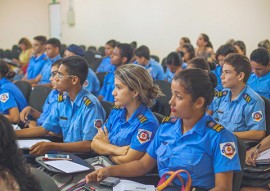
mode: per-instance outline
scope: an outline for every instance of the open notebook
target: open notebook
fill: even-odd
[[[22,139],[24,140],[17,140],[17,144],[20,149],[28,149],[30,148],[35,144],[39,142],[51,142],[50,140],[44,139],[24,139],[26,140]]]
[[[261,164],[270,164],[270,149],[268,149],[264,151],[259,154],[256,160],[256,163]]]

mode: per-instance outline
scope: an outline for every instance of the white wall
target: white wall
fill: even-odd
[[[49,32],[48,11],[48,0],[0,0],[0,48],[4,48],[9,49],[15,44],[17,44],[21,37],[28,37],[31,41],[33,37],[37,35],[44,35],[48,36]]]
[[[195,46],[198,35],[202,32],[208,34],[214,46],[215,50],[222,44],[231,38],[244,41],[247,46],[248,54],[257,47],[258,42],[270,37],[270,0],[206,0],[202,1],[198,0],[138,0],[134,1],[128,0],[74,0],[75,14],[75,27],[69,27],[67,23],[68,0],[61,0],[62,30],[62,42],[68,44],[72,43],[97,46],[104,45],[107,40],[114,39],[124,42],[129,42],[136,40],[139,45],[147,45],[151,50],[152,54],[158,55],[162,58],[177,47],[180,37],[185,36],[189,37]],[[39,17],[32,15],[30,19],[34,24],[28,25],[11,32],[4,32],[0,37],[0,47],[9,47],[18,41],[20,37],[26,35],[31,37],[42,32],[44,34],[48,33],[48,5],[48,0],[0,0],[0,26],[6,30],[6,26],[12,26],[8,23],[21,23],[26,20],[22,17],[29,17],[34,5],[38,12],[40,12]],[[9,14],[10,18],[3,19],[2,8],[7,15],[9,13],[14,2],[20,5],[26,5],[26,14],[19,13],[20,7],[12,8],[14,10],[13,14]],[[44,21],[45,25],[38,24],[37,19]],[[19,17],[19,22],[14,21]]]

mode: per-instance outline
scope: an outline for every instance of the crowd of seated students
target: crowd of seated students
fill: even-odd
[[[63,136],[64,143],[46,142],[40,142],[30,148],[30,155],[42,155],[52,150],[71,152],[94,152],[100,155],[108,155],[115,164],[126,164],[107,168],[96,171],[86,177],[87,181],[99,181],[108,176],[140,176],[145,174],[157,164],[160,177],[169,170],[185,169],[190,172],[193,180],[192,186],[202,190],[214,189],[231,190],[233,172],[241,170],[237,150],[237,143],[234,135],[243,140],[256,140],[261,141],[265,136],[266,125],[265,120],[265,105],[263,100],[259,95],[269,98],[268,76],[270,60],[269,51],[264,48],[258,48],[251,53],[250,60],[246,57],[246,47],[242,41],[236,41],[231,44],[225,44],[219,47],[214,57],[214,51],[209,38],[206,34],[201,34],[197,41],[197,47],[195,51],[188,38],[181,39],[179,48],[167,56],[166,60],[167,70],[165,74],[161,65],[150,58],[150,51],[148,47],[143,45],[134,50],[130,44],[124,43],[117,43],[113,40],[106,42],[107,52],[102,62],[100,72],[108,71],[101,89],[95,72],[88,67],[87,62],[83,59],[84,51],[81,47],[73,44],[66,48],[63,60],[59,55],[61,45],[59,40],[54,38],[47,40],[42,36],[35,36],[33,44],[33,53],[26,73],[22,80],[26,80],[34,86],[38,84],[49,86],[53,89],[44,104],[42,113],[27,105],[17,87],[8,80],[15,76],[5,62],[0,62],[0,93],[1,103],[0,112],[13,123],[24,122],[28,128],[15,131],[18,138],[35,137],[43,136],[51,133]],[[157,120],[149,108],[153,104],[156,97],[163,95],[153,82],[155,80],[165,80],[171,82],[172,96],[170,101],[171,117],[166,117],[160,127]],[[99,100],[114,102],[115,106],[107,119]],[[254,166],[254,147],[247,152],[246,164]],[[209,165],[209,171],[205,171],[205,176],[192,170],[193,167],[199,169]],[[268,148],[268,137],[261,142],[263,146],[260,152]],[[178,189],[181,184],[177,180],[169,190]],[[218,63],[215,70],[210,73],[214,59]],[[198,141],[189,141],[188,136],[192,136]],[[187,165],[190,158],[197,158],[197,161],[192,161]],[[135,59],[134,64],[129,64],[134,55]],[[228,153],[227,147],[231,148],[233,153]],[[255,188],[246,187],[242,190],[247,190]],[[182,65],[185,61],[187,69]],[[176,139],[183,140],[180,144]],[[218,124],[220,129],[214,129]],[[180,153],[174,156],[172,153]]]

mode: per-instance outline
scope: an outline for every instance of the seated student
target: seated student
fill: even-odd
[[[131,44],[124,43],[120,43],[116,45],[111,56],[111,63],[115,66],[115,70],[116,70],[121,66],[130,62],[130,58],[131,59],[133,55],[133,51],[130,45]],[[114,84],[114,80],[115,76],[114,75],[115,71],[111,71],[105,76],[104,80],[103,85],[99,93],[98,99],[101,100],[112,102],[114,102],[114,98],[112,94],[113,91],[115,87]]]
[[[149,144],[152,140],[159,124],[158,121],[148,107],[153,105],[153,99],[162,94],[162,93],[158,86],[153,83],[153,80],[150,75],[143,67],[133,64],[120,66],[115,72],[115,88],[112,93],[115,100],[115,106],[103,127],[94,138],[92,144],[92,149],[97,153],[101,155],[110,155],[111,160],[117,164],[127,163],[133,160],[140,159],[144,154]]]
[[[246,55],[246,46],[244,42],[239,40],[235,41],[231,44],[236,48],[237,52],[238,53],[242,55]]]
[[[265,106],[264,102],[261,97],[250,88],[246,83],[251,73],[251,67],[249,61],[247,57],[236,53],[231,53],[225,57],[221,76],[222,84],[225,89],[217,93],[210,110],[214,111],[213,112],[213,117],[221,124],[231,131],[241,139],[260,140],[265,136],[266,123],[265,120]]]
[[[113,40],[108,40],[110,41],[106,42],[105,47],[105,56],[102,60],[100,64],[97,69],[96,73],[105,72],[110,72],[115,70],[115,66],[111,63],[111,56],[113,52],[113,50],[117,44],[117,41]]]
[[[20,120],[24,123],[29,127],[31,128],[39,126],[42,126],[46,119],[49,115],[50,113],[57,104],[58,100],[58,96],[59,92],[57,89],[56,82],[56,75],[58,71],[58,69],[62,61],[62,59],[60,59],[58,60],[52,64],[50,82],[51,80],[52,90],[49,94],[42,108],[43,112],[41,113],[30,106],[25,107],[20,113]],[[28,120],[29,115],[36,120],[29,121],[29,118]]]
[[[30,173],[30,169],[25,163],[21,154],[17,147],[16,141],[16,137],[13,129],[10,123],[4,116],[0,114],[0,157],[1,155],[0,164],[0,191],[40,191],[38,184],[34,178]]]
[[[0,113],[4,115],[7,119],[8,118],[11,123],[18,123],[20,118],[19,116],[19,112],[23,110],[28,104],[24,96],[17,86],[10,81],[8,80],[11,79],[15,76],[14,72],[10,70],[9,65],[5,62],[0,60]]]
[[[88,68],[88,74],[87,78],[83,84],[84,88],[96,96],[98,95],[100,88],[100,83],[96,75],[92,69],[90,68]],[[73,45],[68,46],[64,53],[64,57],[75,56],[75,55],[79,56],[84,57],[85,53],[85,52],[80,46],[72,44]]]
[[[197,44],[197,48],[195,49],[195,53],[196,57],[205,58],[207,61],[212,62],[213,62],[214,58],[214,52],[212,44],[210,40],[210,39],[207,34],[201,33],[198,38],[196,44]]]
[[[146,153],[141,159],[126,164],[113,166],[100,169],[91,173],[86,176],[86,181],[99,181],[108,176],[116,176],[129,177],[142,176],[158,165],[159,176],[161,177],[164,173],[181,169],[187,170],[191,175],[193,187],[199,187],[206,190],[212,189],[227,190],[232,190],[232,185],[233,171],[238,171],[241,169],[237,151],[237,142],[234,135],[216,122],[213,118],[206,113],[206,108],[211,102],[214,96],[214,85],[211,78],[206,72],[200,69],[186,69],[175,75],[171,85],[172,93],[172,97],[170,101],[171,110],[174,117],[165,117]],[[180,182],[175,180],[173,186],[179,190]],[[186,182],[186,177],[183,178]]]
[[[247,83],[256,93],[269,99],[270,97],[270,57],[269,53],[266,49],[262,48],[258,48],[251,53],[250,58],[251,67],[252,67],[254,73],[252,74],[251,75]]]
[[[23,80],[28,80],[36,78],[40,73],[45,64],[46,64],[47,60],[45,52],[45,48],[46,38],[45,36],[36,36],[35,38],[34,36],[33,47],[33,56],[30,58],[29,63],[26,74],[24,76],[22,79]]]
[[[36,78],[32,79],[26,80],[27,81],[34,86],[38,85],[51,86],[50,81],[50,77],[51,65],[57,60],[61,58],[60,54],[61,44],[59,40],[55,38],[52,38],[46,41],[45,50],[47,58],[47,62],[46,63],[43,67],[40,73]]]
[[[215,58],[216,56],[216,62],[217,60],[218,64],[215,69],[215,70],[211,71],[216,75],[218,82],[216,89],[219,91],[221,91],[223,88],[220,77],[222,73],[222,68],[224,64],[224,61],[223,61],[226,56],[231,53],[237,53],[237,51],[235,47],[233,45],[229,44],[225,44],[225,45],[220,46],[216,52]]]
[[[186,68],[198,68],[204,70],[208,72],[210,72],[210,69],[209,62],[208,62],[203,58],[193,58],[195,59],[191,59],[188,63],[188,67]]]
[[[190,60],[194,58],[195,58],[195,52],[194,47],[190,44],[186,44],[183,46],[182,55],[181,53],[183,62],[182,67],[183,69],[187,68],[188,62]]]
[[[16,131],[17,137],[35,137],[47,135],[49,131],[50,131],[56,134],[62,133],[63,137],[64,143],[44,142],[37,143],[30,148],[30,154],[41,155],[46,153],[51,150],[71,152],[87,152],[91,151],[91,141],[98,131],[94,126],[96,120],[104,120],[105,116],[105,112],[97,98],[83,88],[82,86],[87,76],[88,68],[86,60],[78,56],[73,56],[63,59],[57,73],[56,84],[58,91],[62,92],[66,91],[67,94],[59,94],[57,105],[52,110],[46,120],[42,125],[42,127],[36,128],[29,128]]]
[[[259,144],[254,147],[253,147],[246,152],[246,163],[247,165],[256,166],[255,161],[257,158],[259,153],[260,153],[268,149],[270,149],[270,135],[266,137],[259,143]],[[258,187],[244,187],[240,190],[243,191],[269,191],[270,187],[270,181],[269,179],[268,185],[266,185]],[[259,149],[258,146],[260,143],[260,145]],[[258,150],[256,149],[257,148],[258,148]]]
[[[179,40],[179,45],[176,50],[178,53],[182,53],[183,51],[183,46],[186,44],[190,44],[191,43],[189,38],[187,37],[181,37],[180,42]]]
[[[166,61],[167,69],[165,75],[165,81],[167,81],[171,83],[172,80],[176,72],[180,72],[182,69],[182,59],[178,53],[176,52],[172,52],[167,56]]]
[[[164,71],[161,65],[161,64],[150,58],[150,53],[149,48],[143,45],[141,46],[135,50],[135,55],[137,63],[142,66],[146,68],[150,74],[152,76],[153,80],[164,80]]]

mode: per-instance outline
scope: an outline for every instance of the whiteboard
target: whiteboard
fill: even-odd
[[[62,31],[61,24],[61,18],[60,7],[60,3],[56,3],[54,4],[49,4],[49,19],[50,33],[50,37],[53,38],[59,38],[57,39],[61,40],[61,35]]]

